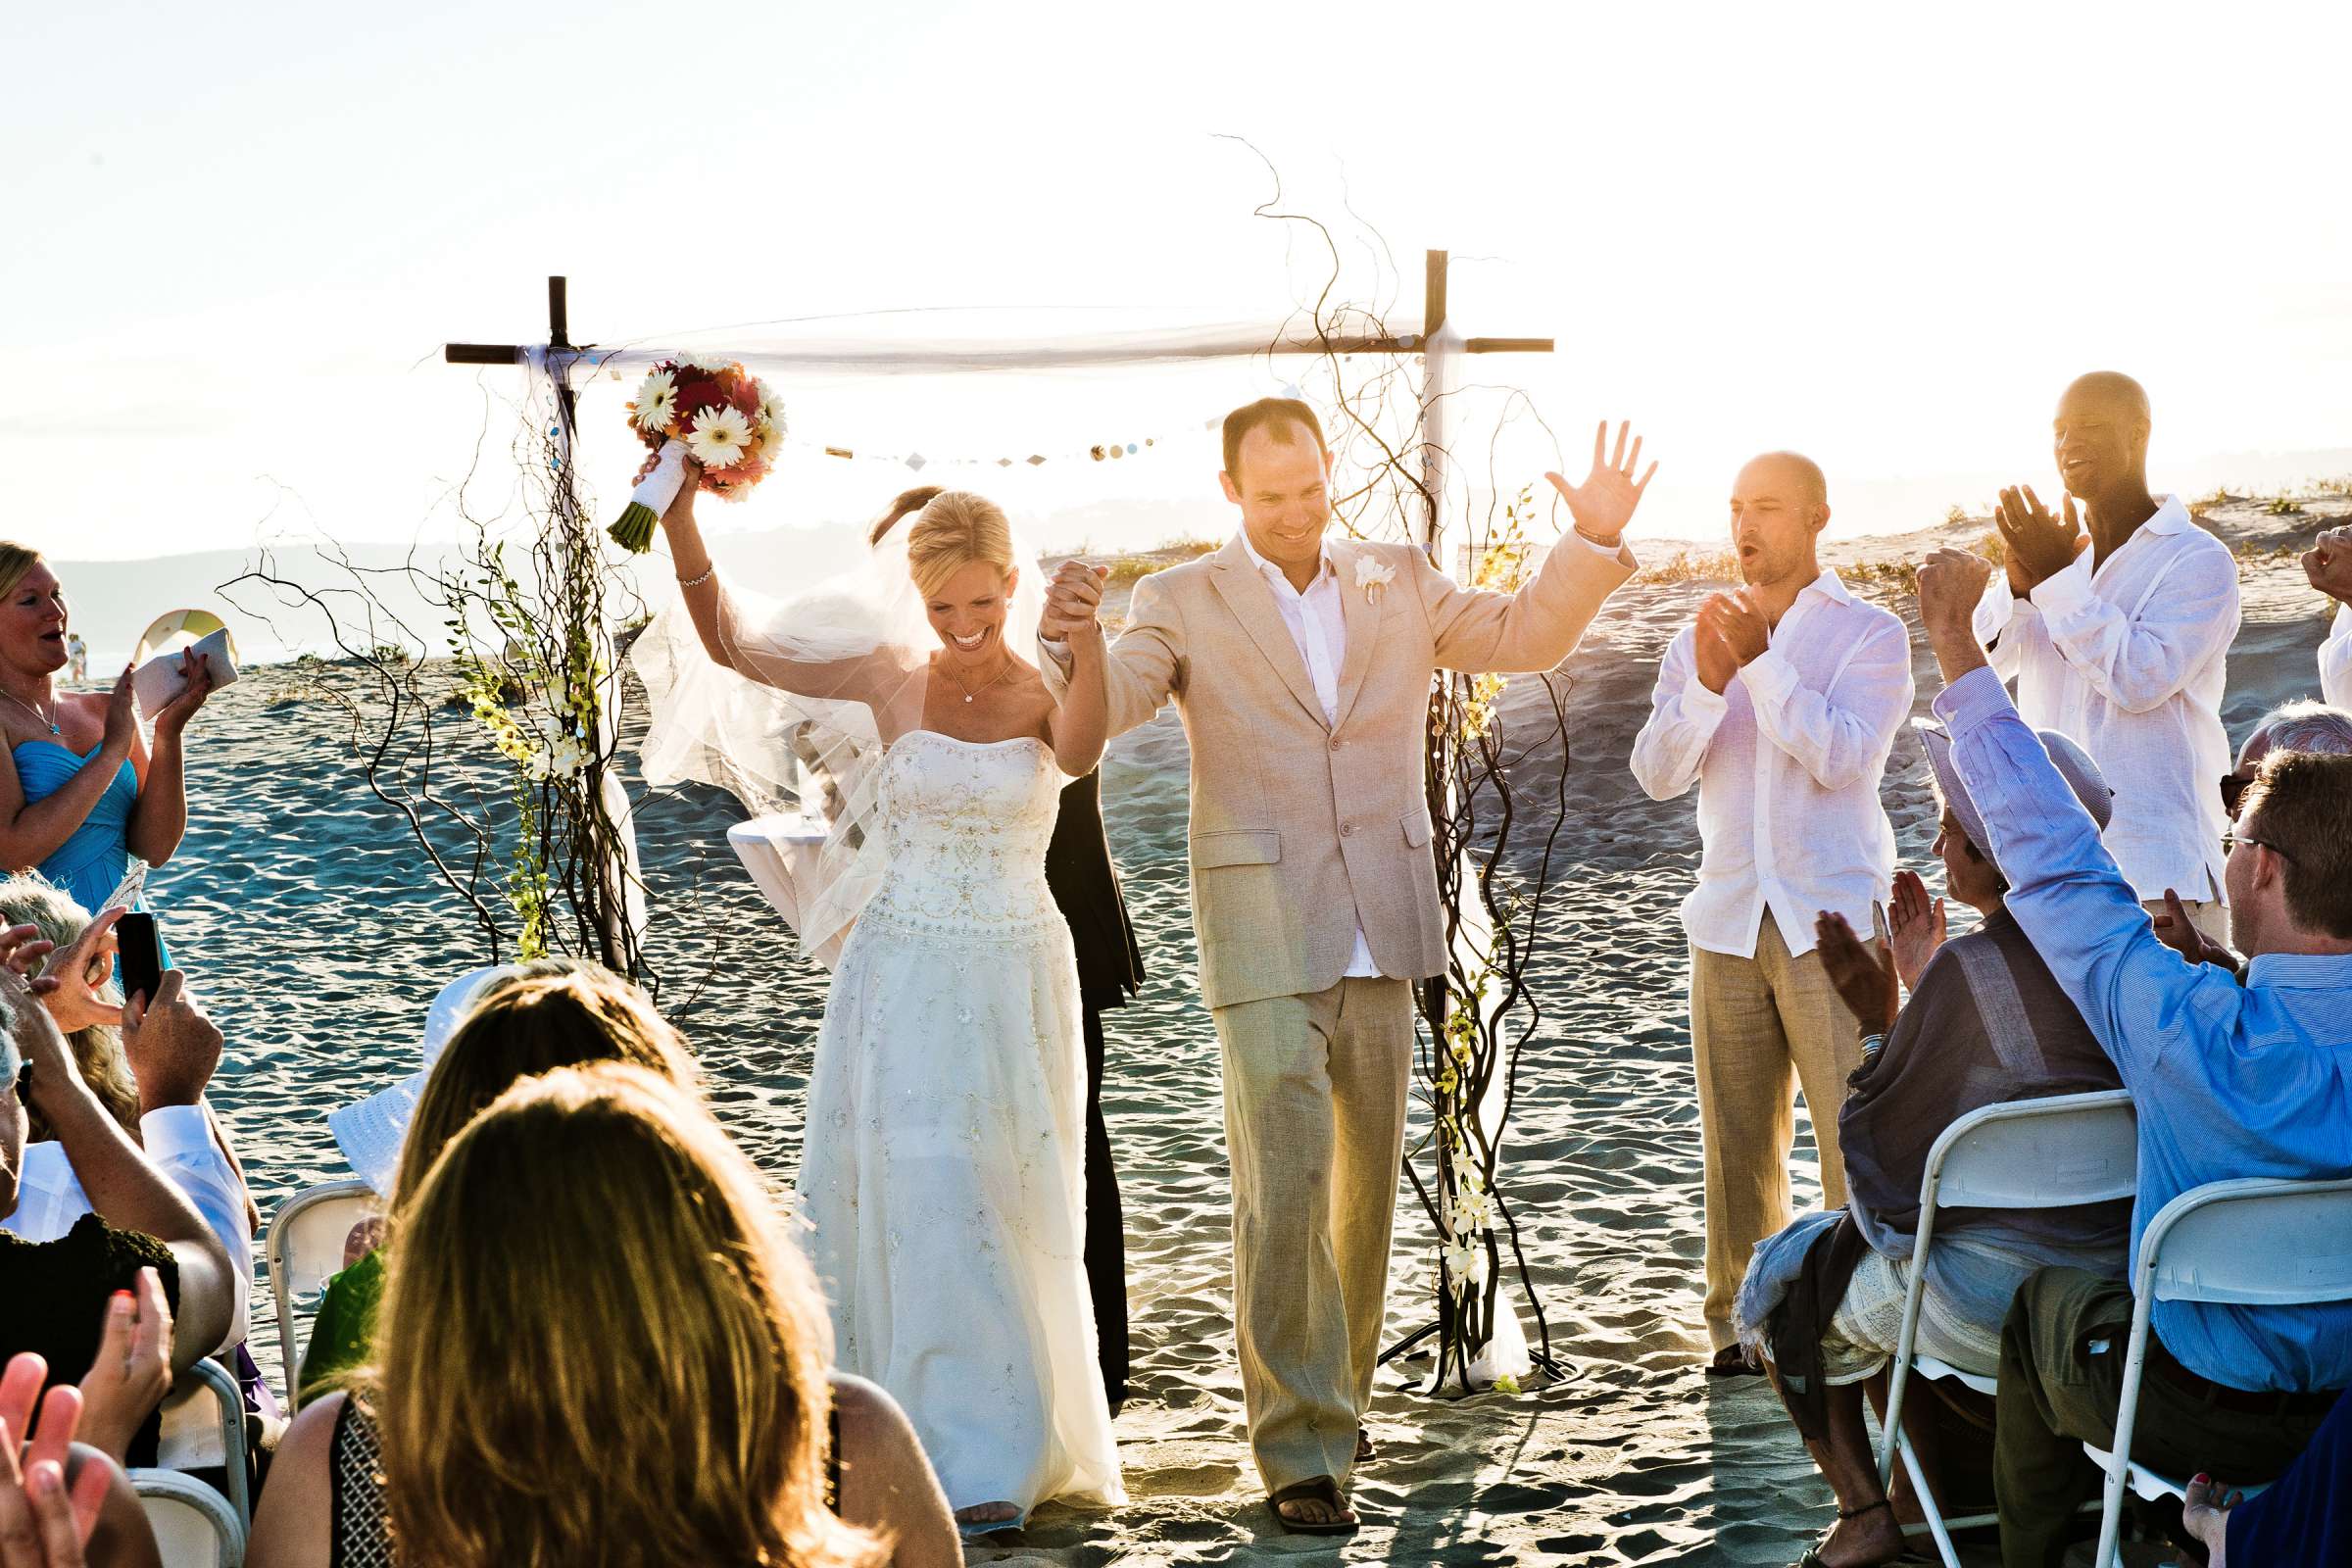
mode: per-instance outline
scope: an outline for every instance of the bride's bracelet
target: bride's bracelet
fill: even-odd
[[[704,572],[692,578],[677,578],[678,584],[682,589],[694,588],[709,580],[714,575],[715,567],[714,563],[706,567]]]

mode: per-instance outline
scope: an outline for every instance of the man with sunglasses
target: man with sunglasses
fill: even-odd
[[[2352,758],[2277,750],[2242,795],[2225,869],[2232,936],[2249,958],[2242,981],[2210,966],[2186,963],[2158,940],[2115,858],[2001,686],[1970,623],[1990,566],[1972,553],[1941,550],[1920,568],[1919,609],[1946,687],[1934,706],[1952,733],[1954,761],[2012,887],[2005,903],[2113,1062],[2137,1110],[2139,1185],[2132,1216],[2134,1251],[2148,1221],[2183,1191],[2234,1178],[2337,1179],[2352,1175]],[[2193,1475],[2228,1454],[2232,1484],[2273,1479],[2294,1459],[2352,1378],[2352,1302],[2265,1307],[2160,1299],[2154,1306],[2131,1456],[2171,1474]],[[2054,1267],[2029,1277],[2004,1324],[1996,1418],[1994,1476],[2005,1568],[2059,1564],[2074,1511],[2095,1492],[2100,1475],[2080,1445],[2111,1447],[2133,1300],[2124,1282]]]
[[[2218,782],[2225,820],[2235,823],[2246,789],[2254,781],[2266,758],[2277,751],[2352,757],[2352,711],[2301,699],[2281,705],[2263,715],[2240,748],[2235,768]],[[2166,890],[2166,912],[2154,918],[2158,937],[2191,962],[2215,963],[2235,973],[2242,972],[2246,960],[2227,945],[2213,939],[2186,917],[2176,891]],[[2225,832],[2223,847],[2226,855],[2233,835]]]

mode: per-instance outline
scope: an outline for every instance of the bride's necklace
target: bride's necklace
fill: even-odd
[[[976,688],[966,686],[952,661],[946,662],[952,677],[963,692],[963,701],[967,704],[973,703],[978,695],[1004,679],[1014,666],[1015,661],[1008,653],[999,672]]]
[[[53,738],[61,733],[60,724],[54,714],[56,710],[56,701],[52,699],[52,714],[43,714],[38,708],[10,692],[0,691],[0,695],[5,695],[20,708],[32,714],[48,731]]]

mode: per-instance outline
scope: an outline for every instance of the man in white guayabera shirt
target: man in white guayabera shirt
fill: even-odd
[[[2352,708],[2352,526],[2341,526],[2323,531],[2301,561],[2312,586],[2337,603],[2330,634],[2323,644],[2319,656],[2323,702],[2334,708]]]
[[[2194,523],[2178,496],[2154,497],[2145,480],[2150,410],[2143,388],[2127,375],[2104,371],[2082,375],[2065,390],[2053,423],[2055,455],[2067,493],[2055,517],[2027,486],[2002,491],[1998,514],[2007,569],[1990,580],[1973,624],[2001,679],[2016,681],[2018,709],[2028,725],[2057,729],[2085,748],[2118,793],[2103,843],[2151,913],[2163,912],[2167,890],[2174,890],[2195,925],[2217,941],[2226,941],[2222,807],[2216,785],[2233,761],[2221,718],[2228,653],[2241,621],[2237,569],[2228,547]]]
[[[1729,515],[1744,588],[1710,596],[1665,653],[1650,715],[1633,746],[1632,771],[1652,799],[1671,799],[1697,785],[1702,853],[1697,885],[1681,907],[1690,947],[1690,1013],[1705,1165],[1705,1320],[1714,1350],[1710,1375],[1747,1372],[1733,1323],[1733,1306],[1754,1245],[1791,1220],[1788,1159],[1793,1140],[1793,1080],[1801,1086],[1820,1150],[1824,1202],[1833,1209],[1846,1200],[1836,1127],[1845,1080],[1860,1062],[1860,1029],[1827,978],[1813,939],[1818,914],[1837,910],[1858,931],[1873,931],[1875,909],[1890,889],[1896,842],[1878,791],[1890,749],[1913,704],[1909,635],[1899,616],[1856,599],[1817,559],[1817,540],[1831,514],[1821,468],[1796,453],[1772,453],[1749,462],[1736,480]]]

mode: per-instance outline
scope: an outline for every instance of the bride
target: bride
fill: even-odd
[[[822,850],[797,860],[784,903],[808,956],[837,959],[811,1073],[798,1184],[832,1310],[839,1367],[881,1384],[906,1407],[967,1534],[1018,1527],[1038,1500],[1062,1495],[1124,1501],[1082,1259],[1084,1090],[1080,1001],[1072,942],[1043,871],[1062,778],[1091,771],[1105,742],[1101,632],[1072,627],[1073,683],[1059,707],[1016,649],[1034,647],[1043,595],[1001,509],[977,495],[927,488],[906,492],[874,530],[865,567],[778,605],[722,582],[697,531],[692,473],[664,519],[682,603],[657,616],[630,654],[653,702],[644,771],[656,785],[692,777],[728,787],[758,815],[795,803],[831,822]]]

